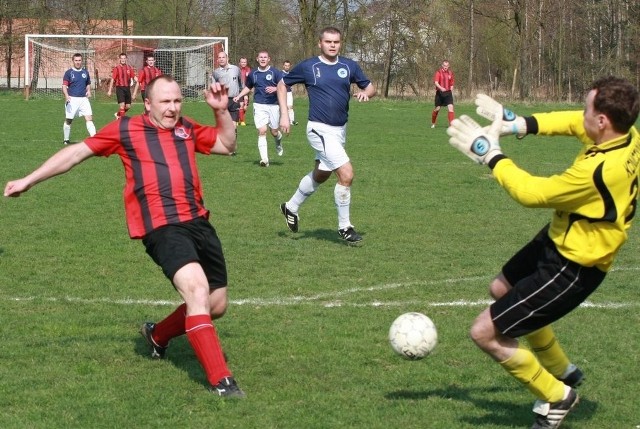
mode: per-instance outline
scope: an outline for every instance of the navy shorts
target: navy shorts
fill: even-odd
[[[448,106],[449,104],[453,104],[453,98],[452,91],[450,90],[448,91],[443,91],[445,92],[437,91],[436,91],[434,103],[435,103],[435,107],[444,106]]]
[[[513,288],[489,307],[492,320],[498,331],[511,338],[516,338],[533,332],[556,321],[580,305],[603,281],[606,273],[595,267],[585,267],[567,259],[558,252],[555,245],[548,235],[548,224],[526,245],[519,251],[503,266],[502,273]]]
[[[130,87],[123,87],[117,86],[116,89],[116,98],[118,103],[132,104],[132,96]]]
[[[148,254],[161,268],[166,277],[172,281],[177,271],[189,263],[196,262],[200,263],[207,277],[210,289],[222,288],[227,286],[227,274],[226,265],[220,241],[213,226],[204,218],[199,218],[192,221],[164,226],[156,229],[144,237],[142,241]]]

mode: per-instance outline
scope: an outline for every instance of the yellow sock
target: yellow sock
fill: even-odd
[[[556,338],[551,325],[549,325],[525,336],[532,350],[537,357],[541,365],[557,378],[562,377],[565,371],[571,363]]]
[[[526,386],[535,396],[544,401],[549,402],[556,402],[562,400],[564,396],[564,384],[556,378],[543,367],[532,352],[520,344],[519,347],[511,357],[499,364],[514,377]]]

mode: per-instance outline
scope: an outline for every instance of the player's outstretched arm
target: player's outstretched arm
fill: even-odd
[[[451,137],[449,143],[454,147],[474,161],[480,164],[489,164],[494,157],[503,154],[499,144],[500,131],[502,126],[502,117],[496,116],[491,125],[487,127],[482,127],[470,117],[466,115],[462,115],[459,119],[454,119],[447,130],[448,135]]]
[[[58,175],[65,173],[81,162],[94,155],[90,148],[83,142],[76,144],[67,146],[56,153],[30,174],[20,179],[8,182],[5,187],[4,192],[4,197],[18,197],[21,193],[25,192],[38,183]]]
[[[503,107],[500,103],[489,96],[484,94],[478,94],[475,101],[477,114],[492,121],[497,117],[502,117],[502,126],[500,130],[500,136],[516,134],[518,138],[523,138],[527,133],[527,126],[524,118],[515,114],[515,113],[510,110]]]

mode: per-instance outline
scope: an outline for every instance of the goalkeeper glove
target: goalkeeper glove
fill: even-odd
[[[502,118],[497,115],[491,125],[483,128],[470,117],[466,115],[463,115],[458,119],[453,120],[446,133],[450,136],[449,143],[454,147],[474,161],[480,164],[488,164],[496,156],[502,154],[499,142],[500,131],[503,123]]]
[[[475,103],[477,106],[476,113],[481,116],[492,121],[498,116],[501,117],[503,122],[500,131],[500,136],[516,134],[517,138],[521,139],[524,138],[527,133],[527,128],[525,120],[523,117],[517,115],[509,109],[505,109],[500,103],[487,95],[483,94],[478,94]]]

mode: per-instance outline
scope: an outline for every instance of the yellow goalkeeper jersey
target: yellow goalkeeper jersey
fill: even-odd
[[[605,272],[609,270],[617,253],[627,238],[627,232],[635,212],[638,195],[638,179],[640,160],[640,135],[634,126],[627,135],[597,145],[587,136],[583,124],[583,111],[540,113],[533,115],[538,124],[538,135],[574,135],[583,143],[583,147],[571,166],[561,174],[545,177],[534,176],[520,168],[509,158],[499,160],[493,170],[494,176],[511,197],[526,207],[555,208],[548,234],[564,257],[581,265],[590,267],[595,266]]]

